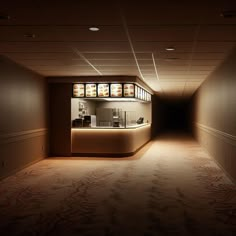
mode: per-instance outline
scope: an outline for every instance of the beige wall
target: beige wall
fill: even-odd
[[[49,124],[50,122],[49,128],[50,132],[49,135],[50,145],[49,156],[71,156],[71,98],[72,84],[68,83],[49,83],[49,99],[50,115]]]
[[[47,105],[47,86],[44,78],[18,65],[3,57],[0,57],[0,178],[8,175],[32,163],[45,157],[47,152]]]
[[[230,177],[236,179],[236,51],[234,51],[230,57],[205,81],[194,96],[194,128],[196,137],[201,144],[210,154],[220,164]]]
[[[86,103],[87,109],[87,114],[90,115],[95,115],[96,111],[96,107],[97,103],[94,101],[78,98],[72,98],[71,101],[71,120],[73,120],[77,118],[78,118],[79,102]]]

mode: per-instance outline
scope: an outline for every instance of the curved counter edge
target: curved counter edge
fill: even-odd
[[[126,129],[100,129],[102,128],[96,129],[91,128],[83,129],[71,129],[71,151],[73,156],[115,156],[113,157],[122,156],[130,156],[132,155],[148,142],[150,141],[151,137],[151,124],[147,124],[138,127]]]
[[[123,127],[107,127],[103,126],[105,127],[100,126],[92,127],[73,127],[70,129],[75,130],[81,129],[82,130],[87,129],[91,130],[92,129],[120,129],[118,130],[123,129],[134,129],[148,125],[150,125],[150,123],[145,123],[143,124],[139,124],[131,126]]]

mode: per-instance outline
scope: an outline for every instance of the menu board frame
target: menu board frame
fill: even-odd
[[[103,98],[135,98],[141,101],[151,102],[151,94],[143,88],[136,84],[131,82],[125,82],[127,83],[121,82],[113,82],[109,83],[103,82],[97,83],[99,82],[87,82],[89,83],[84,82],[80,82],[76,83],[73,83],[72,86],[72,97],[75,98],[84,98],[88,99]],[[111,86],[116,84],[120,84],[121,86],[121,96],[112,96]],[[99,96],[99,92],[98,89],[100,84],[104,84],[108,85],[108,96]],[[75,96],[74,87],[75,84],[79,85],[83,85],[84,87],[84,92],[83,90],[84,96]],[[93,96],[87,96],[87,91],[86,89],[88,85],[95,85],[96,92],[95,94],[97,95]],[[125,85],[132,85],[134,86],[133,95],[129,96],[125,95]]]

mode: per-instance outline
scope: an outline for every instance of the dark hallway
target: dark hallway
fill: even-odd
[[[167,99],[162,101],[163,102],[162,109],[163,107],[162,114],[162,118],[163,122],[162,127],[162,132],[171,132],[173,133],[180,132],[192,134],[191,125],[191,116],[190,111],[191,101],[185,100],[171,99]]]

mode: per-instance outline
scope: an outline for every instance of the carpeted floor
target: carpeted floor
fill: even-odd
[[[133,157],[125,158],[61,158],[47,159],[27,168],[0,182],[0,235],[20,235],[24,236],[31,235],[66,235],[105,236],[142,235],[146,236],[163,235],[194,235],[223,236],[236,235],[236,185],[231,182],[224,173],[194,140],[185,136],[165,136],[155,140],[147,145]]]

